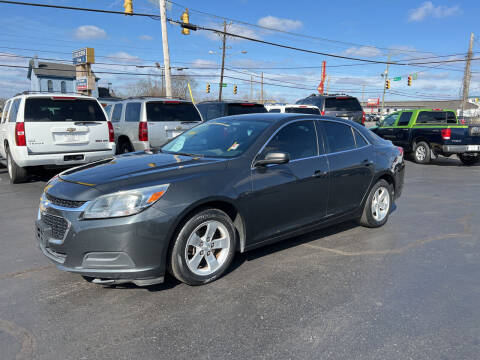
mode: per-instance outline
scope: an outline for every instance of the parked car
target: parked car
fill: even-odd
[[[383,138],[392,141],[395,145],[402,146],[407,154],[412,154],[413,158],[415,162],[425,164],[430,162],[432,151],[435,156],[443,155],[447,157],[456,154],[464,165],[471,165],[480,162],[480,125],[469,126],[460,124],[458,121],[454,110],[444,109],[424,109],[422,110],[407,110],[394,113],[386,117],[383,121],[379,122],[379,126],[373,129],[374,132]]]
[[[322,115],[335,117],[353,121],[361,124],[365,124],[365,114],[360,103],[356,97],[345,95],[321,95],[313,94],[305,98],[297,101],[296,104],[312,105],[317,106],[320,110]]]
[[[111,120],[114,126],[116,138],[117,152],[119,154],[135,151],[139,151],[161,146],[174,137],[175,137],[202,121],[199,111],[192,102],[183,100],[174,100],[165,98],[153,97],[136,97],[134,98],[129,98],[115,104],[112,111]]]
[[[206,121],[217,118],[225,116],[245,114],[256,113],[266,113],[267,111],[264,105],[262,104],[250,102],[232,101],[206,101],[198,104],[197,106],[202,115],[203,120]]]
[[[105,111],[107,114],[108,119],[111,120],[111,116],[113,111],[113,107],[117,102],[121,100],[122,99],[118,99],[114,98],[115,99],[107,99],[109,100],[103,99],[98,99],[100,103],[103,107]]]
[[[277,104],[274,104],[270,105],[265,105],[266,109],[270,112],[277,113],[298,113],[309,114],[320,115],[320,111],[318,107],[317,106],[309,105],[287,104],[283,104],[281,105]]]
[[[251,114],[215,119],[194,127],[156,150],[128,154],[66,171],[49,181],[42,196],[36,226],[36,236],[41,250],[59,269],[80,274],[90,281],[107,284],[127,282],[144,285],[162,282],[167,268],[179,280],[191,285],[205,284],[219,278],[228,268],[236,251],[243,252],[315,229],[355,218],[361,225],[374,228],[386,224],[395,199],[401,195],[404,176],[403,151],[355,122],[311,115],[291,114]]]
[[[18,183],[27,180],[30,168],[41,166],[56,167],[76,165],[113,157],[115,151],[114,134],[112,124],[108,121],[105,113],[98,101],[94,98],[80,95],[75,96],[55,93],[43,94],[21,94],[8,100],[0,124],[0,161],[7,166],[10,179],[12,183]]]

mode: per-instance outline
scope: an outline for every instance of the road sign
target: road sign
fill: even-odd
[[[419,74],[415,73],[411,75],[413,80],[417,80],[418,76],[418,75]]]
[[[395,77],[394,76],[393,81],[401,81],[402,77]]]
[[[73,52],[72,56],[74,65],[80,65],[89,63],[91,64],[95,62],[94,55],[94,49],[92,48],[84,48]]]
[[[227,87],[227,84],[226,83],[222,83],[222,87]]]

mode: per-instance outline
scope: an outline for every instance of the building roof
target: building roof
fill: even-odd
[[[31,59],[29,63],[29,67],[27,77],[29,79],[31,79],[32,70],[37,77],[56,77],[61,78],[76,79],[76,69],[74,65],[67,64],[63,63],[43,62],[37,61],[37,67],[35,67],[35,59]],[[95,76],[93,72],[91,73]]]
[[[414,100],[412,101],[386,101],[384,106],[390,108],[413,109],[423,109],[421,108],[430,109],[462,109],[462,100],[441,100],[437,101],[425,100]],[[474,109],[478,109],[478,105],[468,102],[465,107],[464,110]],[[362,106],[367,107],[366,103],[362,103]],[[380,105],[373,106],[378,108]]]

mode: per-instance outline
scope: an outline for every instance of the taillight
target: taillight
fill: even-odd
[[[450,140],[451,136],[451,128],[445,128],[447,129],[442,129],[441,132],[441,137],[442,135],[443,140]]]
[[[109,121],[107,121],[109,134],[109,142],[115,142],[114,133],[114,131],[112,123]]]
[[[322,117],[324,114],[325,116],[325,111],[323,109],[321,112]]]
[[[15,128],[15,141],[17,146],[26,146],[26,140],[25,131],[24,122],[17,122]]]
[[[365,117],[365,113],[366,112],[362,111],[362,124],[365,124],[366,118]]]
[[[403,147],[397,147],[399,151],[402,156],[404,155],[404,151]]]
[[[139,122],[139,141],[148,141],[148,126],[147,122]]]

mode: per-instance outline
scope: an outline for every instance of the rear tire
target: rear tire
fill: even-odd
[[[480,154],[474,155],[458,154],[458,156],[461,161],[464,165],[469,166],[474,165],[480,162]]]
[[[372,187],[365,203],[362,215],[359,220],[359,224],[366,227],[373,228],[379,227],[383,225],[387,222],[393,202],[393,193],[392,186],[385,180],[381,179]]]
[[[117,150],[117,154],[123,154],[131,152],[135,151],[134,150],[132,146],[128,140],[121,140],[119,144]]]
[[[415,162],[421,164],[426,164],[430,162],[431,158],[431,151],[430,147],[427,142],[421,141],[417,143],[416,143],[413,150],[413,157]]]
[[[10,180],[11,184],[16,184],[24,182],[28,179],[28,173],[26,169],[21,167],[16,164],[12,156],[11,155],[10,150],[7,148],[6,154],[7,158],[7,167]]]
[[[180,281],[190,285],[204,285],[217,279],[223,275],[233,260],[237,241],[235,228],[229,216],[221,210],[211,208],[198,212],[192,216],[185,222],[177,236],[169,254],[169,272]]]

